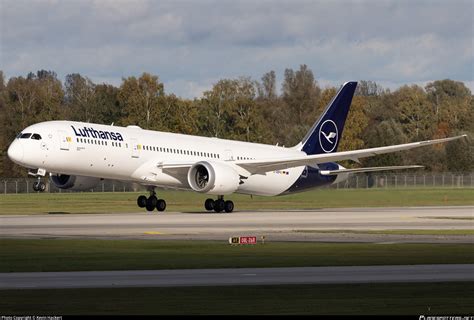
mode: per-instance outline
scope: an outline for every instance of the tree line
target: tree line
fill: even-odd
[[[321,87],[315,78],[312,70],[305,65],[301,65],[297,70],[285,69],[281,88],[278,92],[276,73],[272,71],[265,73],[258,81],[247,77],[220,80],[199,98],[185,99],[165,91],[164,85],[157,75],[145,73],[138,77],[132,76],[123,79],[119,87],[108,84],[96,84],[87,77],[76,73],[67,75],[63,84],[55,72],[42,70],[26,75],[6,79],[0,70],[0,121],[2,133],[0,143],[0,176],[26,176],[26,170],[13,164],[7,157],[8,145],[22,129],[37,122],[62,119],[124,126],[135,125],[148,129],[288,146],[293,146],[301,140],[337,91],[335,87]],[[423,164],[431,171],[471,172],[474,168],[474,101],[471,91],[461,82],[446,79],[430,82],[424,88],[417,85],[405,85],[393,92],[372,81],[359,81],[338,151],[366,148],[440,138],[467,133],[470,137],[452,143],[375,157],[361,160],[361,165],[368,166],[414,164]],[[346,166],[359,166],[354,163],[346,162]]]

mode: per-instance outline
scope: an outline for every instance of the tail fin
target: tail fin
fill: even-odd
[[[352,100],[357,84],[357,82],[346,82],[327,106],[325,110],[306,135],[299,145],[300,149],[309,155],[335,152],[337,150],[340,138],[342,134],[344,126]]]

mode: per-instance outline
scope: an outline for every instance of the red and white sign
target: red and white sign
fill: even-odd
[[[252,245],[257,244],[257,237],[255,236],[246,236],[242,237],[233,237],[229,238],[229,243],[232,244],[241,244]]]
[[[257,242],[257,237],[255,236],[247,236],[245,237],[240,237],[240,244],[256,244]]]

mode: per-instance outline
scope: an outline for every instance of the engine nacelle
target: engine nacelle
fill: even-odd
[[[193,165],[188,172],[188,182],[193,190],[202,193],[221,195],[231,194],[238,189],[240,181],[239,174],[230,166],[222,163],[202,161]]]
[[[68,189],[80,191],[89,190],[94,188],[100,182],[100,178],[89,177],[83,176],[75,176],[60,174],[50,175],[50,179],[59,189]]]

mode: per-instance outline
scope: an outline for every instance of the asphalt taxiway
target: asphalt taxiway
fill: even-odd
[[[11,289],[86,288],[150,287],[208,286],[257,285],[308,284],[368,283],[415,282],[474,281],[474,264],[453,264],[451,265],[414,265],[380,266],[319,267],[285,268],[258,268],[224,269],[156,270],[134,271],[99,271],[77,272],[45,272],[23,273],[0,273],[0,290]]]
[[[149,239],[220,240],[227,239],[231,236],[247,235],[264,236],[268,240],[295,241],[394,242],[473,243],[473,235],[451,235],[447,234],[435,235],[365,234],[360,231],[393,230],[474,230],[474,206],[458,207],[377,208],[350,208],[334,209],[263,211],[237,211],[230,214],[223,214],[200,212],[180,212],[148,213],[144,212],[99,214],[56,214],[0,216],[0,237],[7,238],[118,238]]]

